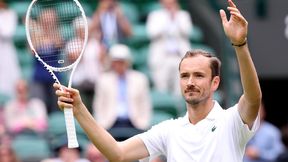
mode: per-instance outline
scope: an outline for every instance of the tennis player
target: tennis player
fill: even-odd
[[[193,51],[188,51],[179,64],[180,81],[181,91],[183,96],[186,101],[187,112],[185,116],[177,119],[173,119],[166,121],[154,126],[148,131],[130,138],[126,141],[118,142],[104,129],[95,121],[83,103],[78,90],[71,88],[67,88],[62,92],[59,84],[54,84],[58,98],[58,104],[61,110],[65,107],[73,107],[74,115],[93,143],[111,162],[115,162],[132,161],[162,154],[166,156],[168,162],[242,162],[245,149],[245,145],[254,134],[259,126],[259,122],[258,113],[261,101],[262,95],[257,75],[248,47],[247,43],[248,23],[232,1],[228,0],[228,9],[231,15],[229,21],[224,11],[220,9],[220,15],[225,33],[230,40],[236,52],[238,62],[240,70],[241,81],[243,89],[243,94],[240,98],[237,104],[227,109],[222,109],[220,105],[212,98],[220,83],[220,61],[215,57],[204,51],[199,50]]]

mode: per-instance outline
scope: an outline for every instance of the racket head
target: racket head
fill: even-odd
[[[79,62],[85,49],[87,43],[88,37],[88,25],[86,16],[84,11],[80,3],[76,0],[71,1],[57,0],[33,0],[27,10],[26,15],[25,23],[26,29],[26,35],[28,43],[32,51],[37,59],[43,63],[45,67],[51,70],[56,71],[65,71],[70,69]]]

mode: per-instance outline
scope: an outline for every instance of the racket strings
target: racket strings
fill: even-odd
[[[38,0],[31,9],[30,13],[29,26],[29,30],[32,43],[36,52],[42,60],[50,66],[60,68],[68,66],[74,63],[79,57],[82,52],[84,44],[85,34],[85,23],[83,18],[82,13],[76,3],[64,1],[49,3],[52,0]]]

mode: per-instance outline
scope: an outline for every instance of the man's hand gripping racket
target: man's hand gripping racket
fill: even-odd
[[[49,72],[58,84],[60,84],[59,75],[64,72],[69,72],[67,76],[70,75],[68,83],[68,88],[71,87],[73,74],[80,60],[86,45],[88,37],[88,25],[84,10],[78,0],[64,1],[60,0],[33,0],[28,9],[26,15],[26,34],[28,43],[35,56]],[[64,108],[65,121],[68,140],[68,147],[71,148],[80,147],[77,140],[73,112],[72,108]]]

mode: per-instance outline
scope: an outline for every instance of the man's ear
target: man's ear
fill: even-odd
[[[217,90],[220,84],[220,77],[219,76],[215,76],[212,81],[211,86],[212,90],[215,91]]]

